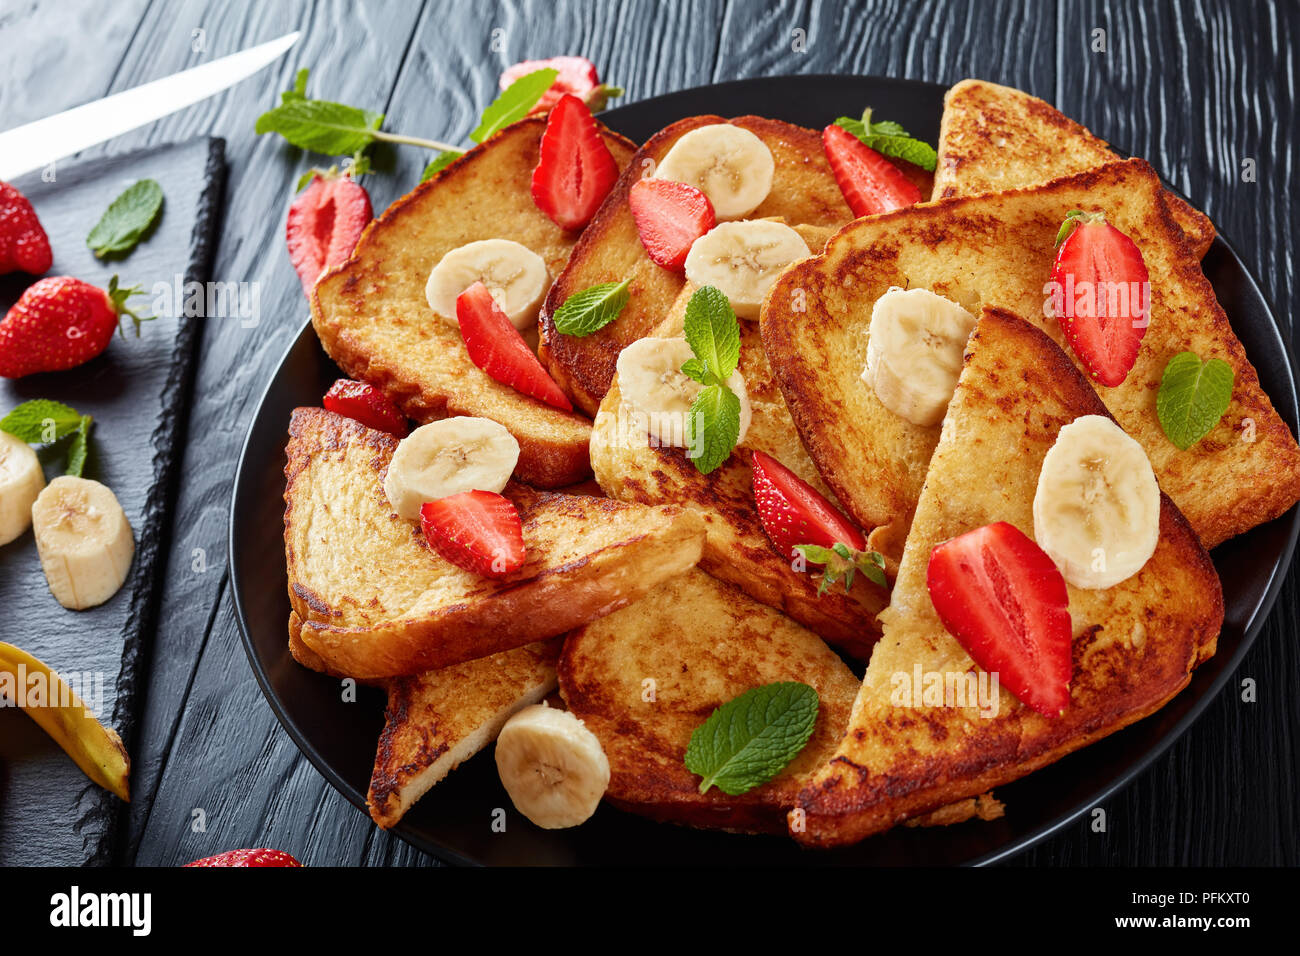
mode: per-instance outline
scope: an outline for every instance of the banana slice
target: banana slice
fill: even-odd
[[[535,326],[539,310],[550,285],[550,277],[544,259],[525,246],[512,240],[496,238],[471,242],[446,253],[431,271],[426,286],[426,297],[431,310],[452,322],[456,322],[456,298],[472,284],[480,280],[487,286],[495,301],[516,328],[522,331]]]
[[[778,276],[788,265],[812,254],[800,234],[784,223],[772,219],[721,223],[693,243],[685,262],[685,273],[688,280],[701,286],[713,285],[726,295],[738,318],[754,320],[758,318],[760,306],[767,292]]]
[[[134,553],[132,530],[113,491],[97,481],[71,476],[61,476],[53,480],[39,495],[32,506],[32,523],[39,556],[51,592],[61,605],[71,610],[82,610],[105,603],[119,590],[126,578]]]
[[[873,307],[865,366],[861,379],[873,388],[878,398],[885,407],[913,424],[927,426],[941,423],[953,395],[961,369],[966,343],[976,323],[975,317],[960,305],[928,290],[892,288],[878,299]]]
[[[771,151],[758,136],[746,129],[725,122],[697,128],[680,137],[657,166],[654,177],[682,182],[700,189],[709,198],[718,221],[739,219],[750,213],[762,203],[771,190],[775,166]]]
[[[619,354],[616,365],[617,378],[623,403],[635,417],[637,429],[648,433],[659,447],[687,447],[687,424],[691,405],[704,387],[680,372],[682,364],[695,356],[685,339],[647,337],[632,343]],[[743,376],[738,368],[725,383],[737,395],[740,405],[738,446],[744,440],[752,420],[752,412]]]
[[[503,727],[497,740],[495,756],[500,778],[516,809],[539,827],[553,829],[572,827],[585,822],[595,811],[610,782],[610,766],[599,740],[577,717],[566,711],[539,704],[524,708],[509,719]]]
[[[1035,542],[1054,560],[1068,583],[1080,588],[1106,589],[1137,573],[1155,552],[1160,530],[1160,492],[1154,472],[1143,447],[1106,416],[1088,414],[1063,427],[1043,461],[1033,505]]]
[[[36,454],[29,445],[9,433],[0,431],[0,545],[8,544],[23,534],[31,523],[32,505],[45,485],[42,469]]]
[[[418,521],[424,503],[467,491],[478,490],[499,493],[507,484],[518,460],[520,449],[517,441],[505,427],[490,419],[471,417],[452,417],[420,426],[400,441],[391,459],[384,482],[385,493],[395,512],[407,520]]]

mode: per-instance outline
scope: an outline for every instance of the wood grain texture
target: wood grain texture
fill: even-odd
[[[226,137],[231,170],[226,221],[214,276],[260,282],[262,320],[251,330],[223,321],[206,321],[169,564],[146,708],[140,722],[137,786],[123,861],[167,865],[230,846],[278,845],[315,864],[424,864],[432,861],[376,829],[321,778],[280,729],[254,682],[238,640],[224,571],[226,520],[234,462],[262,386],[306,313],[282,244],[291,183],[314,159],[252,133],[253,122],[302,63],[313,67],[312,92],[388,112],[388,129],[459,141],[495,90],[498,71],[518,59],[573,52],[587,55],[634,100],[690,86],[782,73],[873,73],[949,82],[972,75],[1017,86],[1049,100],[1118,146],[1144,156],[1212,216],[1258,277],[1285,322],[1296,309],[1291,181],[1296,163],[1296,58],[1300,53],[1300,12],[1289,3],[954,0],[759,3],[728,0],[673,4],[645,0],[484,3],[279,3],[156,1],[95,6],[96,45],[45,38],[65,15],[61,4],[39,2],[0,16],[9,55],[0,102],[5,127],[300,29],[305,33],[294,53],[239,87],[95,151],[95,156],[208,131]],[[1244,704],[1231,684],[1180,742],[1107,805],[1109,830],[1093,834],[1086,818],[1017,860],[1026,864],[1300,863],[1300,809],[1295,804],[1300,702],[1289,690],[1300,671],[1300,595],[1292,580],[1238,676],[1257,679],[1259,702]],[[379,171],[365,181],[378,210],[408,189],[429,157],[419,149],[379,150]],[[84,67],[51,74],[46,52],[68,42]],[[1089,52],[1090,30],[1107,29],[1108,53]],[[1240,181],[1242,159],[1257,159],[1258,182]],[[192,831],[194,809],[206,809],[207,833]],[[207,571],[191,571],[195,548],[205,549]],[[206,50],[192,50],[193,30],[205,30]]]

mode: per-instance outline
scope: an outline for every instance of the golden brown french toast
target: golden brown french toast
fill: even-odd
[[[329,672],[366,680],[413,674],[487,656],[563,633],[639,598],[660,582],[696,565],[702,550],[705,529],[698,514],[676,507],[648,507],[599,498],[540,492],[512,482],[504,493],[519,509],[527,556],[522,568],[502,578],[482,577],[451,564],[429,548],[418,525],[395,515],[382,485],[397,439],[320,408],[299,408],[293,413],[287,450],[285,536],[290,601],[301,622],[299,640]]]
[[[1103,140],[1044,101],[1019,90],[975,79],[966,79],[952,86],[945,96],[932,198],[940,199],[1037,185],[1114,162],[1118,157]],[[1162,194],[1171,214],[1200,258],[1204,256],[1215,238],[1215,228],[1207,216],[1167,190]]]
[[[927,474],[888,609],[881,614],[884,632],[874,651],[845,736],[831,760],[800,794],[798,808],[788,817],[793,837],[816,847],[850,843],[904,821],[1016,779],[1156,710],[1188,684],[1192,668],[1213,654],[1224,611],[1216,570],[1191,528],[1167,496],[1161,496],[1158,542],[1154,554],[1134,576],[1103,590],[1067,588],[1074,646],[1069,705],[1060,717],[1046,718],[1019,703],[1003,688],[997,691],[997,710],[975,706],[911,706],[899,686],[912,686],[913,674],[965,675],[976,665],[941,623],[928,594],[926,572],[932,548],[945,540],[993,522],[1006,521],[1033,536],[1033,503],[1043,460],[1061,428],[1081,416],[1107,414],[1093,390],[1055,343],[1027,323],[1001,310],[985,310],[969,342],[963,369]]]
[[[707,475],[700,473],[683,448],[653,447],[646,434],[632,430],[630,416],[623,403],[616,375],[593,424],[591,459],[597,481],[610,497],[646,504],[677,504],[699,512],[705,520],[706,537],[701,569],[744,590],[751,598],[780,610],[851,655],[864,660],[880,631],[875,618],[888,600],[886,591],[859,575],[848,595],[840,583],[818,597],[819,574],[796,571],[767,537],[756,509],[750,456],[755,449],[770,455],[833,500],[833,494],[822,480],[802,444],[781,393],[774,382],[755,322],[741,322],[740,367],[753,416],[744,441],[726,462]],[[664,322],[652,332],[659,337],[682,337],[685,307],[695,287],[688,282]]]
[[[815,635],[737,589],[696,569],[661,584],[641,601],[567,635],[559,664],[560,692],[567,706],[599,739],[610,763],[611,777],[606,798],[616,806],[657,820],[737,831],[782,832],[784,817],[809,775],[829,759],[846,725],[859,682],[845,664]],[[715,788],[699,794],[700,778],[685,768],[684,755],[692,733],[720,705],[754,687],[778,681],[800,681],[816,688],[821,702],[813,734],[804,750],[773,780],[739,796],[728,796]]]
[[[578,481],[590,474],[587,451],[591,423],[584,416],[562,411],[494,380],[471,361],[454,316],[438,316],[429,306],[424,286],[432,268],[445,254],[469,242],[492,238],[511,238],[542,257],[552,277],[560,274],[579,235],[556,226],[533,202],[529,187],[546,118],[531,117],[509,126],[394,203],[364,230],[351,259],[322,276],[311,296],[312,321],[326,351],[348,375],[382,388],[408,416],[422,423],[451,415],[486,417],[503,424],[521,445],[516,478],[533,486],[552,488]],[[603,138],[621,169],[626,165],[636,146],[600,125]]]
[[[1134,366],[1121,386],[1096,388],[1111,415],[1145,448],[1160,482],[1208,548],[1283,513],[1300,498],[1300,447],[1272,405],[1187,241],[1160,201],[1162,186],[1149,164],[1133,158],[1037,187],[928,203],[856,221],[837,233],[822,255],[792,265],[770,289],[759,323],[771,365],[809,454],[845,509],[862,527],[886,529],[873,535],[873,545],[890,550],[881,540],[900,542],[920,490],[939,427],[913,425],[887,410],[862,378],[873,302],[891,287],[931,289],[977,313],[980,305],[997,306],[1028,319],[1059,343],[1064,340],[1057,320],[1043,315],[1058,229],[1068,210],[1105,211],[1108,221],[1137,243],[1151,278],[1150,322]],[[1211,433],[1182,451],[1167,438],[1155,414],[1156,395],[1168,359],[1185,350],[1226,361],[1236,374],[1231,404]]]
[[[751,115],[728,120],[707,115],[682,119],[654,135],[637,152],[577,244],[567,266],[554,282],[542,310],[540,355],[551,374],[579,408],[594,416],[613,378],[617,356],[624,346],[646,335],[664,319],[685,282],[683,275],[651,262],[642,244],[627,201],[632,185],[654,168],[683,134],[700,127],[727,122],[754,132],[770,149],[776,165],[769,197],[745,218],[781,217],[788,225],[811,225],[835,228],[853,218],[830,169],[817,131]],[[553,314],[572,294],[590,286],[630,279],[629,301],[616,320],[591,335],[580,337],[561,334],[555,329]]]

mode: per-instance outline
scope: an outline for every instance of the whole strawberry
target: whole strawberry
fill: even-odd
[[[52,253],[48,238],[30,202],[14,186],[0,181],[0,274],[16,271],[22,271],[36,275],[46,272],[52,266]]]
[[[188,867],[301,867],[302,865],[291,855],[282,851],[270,849],[242,849],[229,851],[210,857],[194,861],[184,865]]]
[[[50,277],[38,281],[26,290],[0,323],[0,377],[17,378],[40,372],[61,371],[81,365],[102,353],[107,347],[115,331],[120,329],[122,315],[130,316],[135,323],[137,335],[142,318],[126,307],[126,302],[138,289],[119,289],[116,276],[105,290],[71,277]]]

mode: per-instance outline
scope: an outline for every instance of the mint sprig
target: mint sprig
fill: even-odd
[[[149,231],[155,223],[162,208],[164,197],[160,186],[154,179],[143,179],[134,183],[114,199],[87,237],[87,244],[98,258],[130,252]]]
[[[71,435],[75,435],[69,446],[65,474],[81,477],[88,451],[89,434],[93,420],[90,415],[83,415],[67,405],[49,399],[32,399],[17,406],[0,420],[0,429],[29,444],[51,445]]]
[[[714,785],[730,796],[742,794],[769,781],[784,769],[805,747],[815,727],[819,706],[818,692],[809,685],[797,682],[778,682],[754,688],[717,708],[705,722],[693,732],[685,756],[686,768],[702,777],[698,792],[705,793]]]
[[[1203,362],[1194,352],[1186,351],[1174,355],[1165,366],[1156,400],[1157,417],[1167,437],[1181,450],[1186,450],[1203,438],[1217,425],[1231,402],[1235,378],[1233,368],[1223,359],[1211,358]]]
[[[848,131],[870,148],[883,155],[901,159],[932,172],[937,166],[937,152],[928,143],[910,136],[900,124],[891,121],[871,122],[872,108],[867,108],[860,119],[840,117],[835,120],[835,124]]]
[[[525,117],[558,78],[558,71],[552,68],[544,68],[523,76],[511,83],[483,112],[478,125],[470,134],[470,139],[476,143],[482,143],[504,127]]]
[[[630,278],[619,282],[603,283],[586,288],[571,295],[555,312],[552,318],[557,330],[563,334],[581,337],[592,334],[615,320],[629,301]]]
[[[739,440],[740,400],[725,383],[738,367],[740,352],[740,336],[739,323],[726,295],[713,286],[703,286],[693,294],[687,305],[684,320],[685,338],[695,356],[680,367],[683,374],[705,386],[692,402],[687,423],[687,437],[689,452],[698,470],[705,475],[712,472],[728,458]]]
[[[887,587],[884,556],[875,551],[857,551],[842,542],[837,542],[830,548],[808,544],[796,546],[793,550],[802,556],[808,563],[824,566],[818,592],[819,597],[838,581],[843,579],[846,593],[851,589],[856,573],[861,573],[878,586]]]

